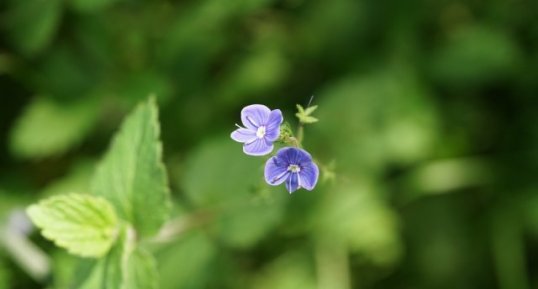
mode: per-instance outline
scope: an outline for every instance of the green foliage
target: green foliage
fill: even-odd
[[[153,255],[146,251],[140,248],[137,248],[127,256],[127,264],[126,277],[122,288],[135,289],[159,289],[158,280],[158,274],[156,264]]]
[[[166,173],[162,160],[162,146],[159,140],[159,128],[157,110],[154,100],[152,99],[146,103],[138,106],[132,114],[127,117],[98,168],[91,182],[91,190],[93,194],[106,198],[113,204],[117,211],[119,216],[133,225],[139,235],[143,237],[155,234],[169,216],[170,207],[169,192]]]
[[[122,285],[126,277],[124,273],[128,265],[125,262],[128,257],[127,252],[128,240],[126,228],[124,226],[119,233],[118,240],[108,253],[108,254],[99,260],[95,261],[81,263],[81,267],[74,281],[75,288],[86,289],[98,288],[103,289],[122,288]]]
[[[161,249],[156,255],[158,259],[158,271],[160,274],[160,278],[163,289],[182,288],[205,288],[216,272],[212,271],[211,264],[216,260],[217,249],[212,241],[203,233],[198,231],[194,231],[184,235],[177,241]],[[188,266],[183,266],[178,271],[178,264],[188,264]]]
[[[48,197],[54,195],[63,194],[66,192],[80,192],[85,193],[90,192],[90,182],[94,169],[95,163],[91,161],[86,160],[82,160],[78,163],[74,164],[72,168],[69,169],[69,172],[61,178],[53,182],[48,184],[41,192],[43,196]]]
[[[511,75],[520,61],[520,52],[513,44],[509,35],[501,31],[486,27],[469,27],[455,32],[450,38],[447,44],[438,51],[432,60],[432,73],[442,82],[449,84],[476,85],[482,82],[494,80]],[[462,67],[462,63],[467,64]]]
[[[86,136],[88,132],[94,125],[97,118],[97,110],[93,100],[86,101],[84,100],[68,104],[61,104],[49,98],[43,97],[36,97],[29,105],[24,112],[19,118],[11,133],[11,149],[14,154],[22,158],[40,158],[52,156],[63,153],[77,144]]]
[[[298,112],[297,111],[296,116],[302,124],[309,124],[314,123],[318,121],[318,119],[310,115],[319,107],[316,105],[307,107],[306,110],[301,106],[302,105],[296,104]]]
[[[10,228],[10,236],[0,229],[0,241],[8,238],[50,257],[51,273],[42,280],[20,261],[19,251],[7,246],[0,248],[0,288],[119,289],[159,287],[163,289],[296,288],[408,288],[426,289],[477,288],[522,289],[538,287],[535,273],[538,248],[538,152],[538,115],[536,111],[538,68],[538,1],[534,1],[248,0],[125,1],[111,0],[0,0],[0,228]],[[117,215],[118,234],[107,253],[98,259],[76,257],[30,230],[28,222],[11,214],[41,200],[73,192],[106,199]],[[243,106],[255,103],[282,110],[286,125],[275,149],[302,141],[321,169],[320,181],[314,191],[299,191],[290,196],[283,187],[269,187],[263,180],[263,158],[245,157],[240,145],[228,139]],[[302,104],[304,121],[322,120],[308,126],[296,118],[296,103]],[[307,102],[314,93],[317,110],[307,116]],[[143,101],[153,93],[159,106],[158,117],[153,104]],[[121,120],[142,100],[143,104],[121,126]],[[112,136],[109,152],[101,158]],[[172,185],[168,194],[166,171]]]
[[[255,277],[253,288],[258,289],[268,289],[272,288],[287,289],[299,288],[310,289],[317,288],[315,277],[312,266],[313,260],[308,259],[308,255],[303,252],[295,252],[284,256],[280,256],[262,270],[259,275]]]
[[[106,254],[114,242],[118,233],[118,220],[113,208],[105,199],[89,195],[75,194],[71,194],[52,197],[41,202],[39,204],[30,206],[27,211],[32,220],[42,231],[43,236],[55,242],[55,244],[66,249],[73,254],[85,257],[100,257]]]
[[[340,166],[345,169],[352,169],[358,166],[363,174],[374,174],[384,167],[387,161],[394,162],[407,163],[416,161],[427,157],[431,152],[436,139],[437,119],[427,93],[418,80],[413,78],[411,72],[395,68],[391,68],[381,71],[377,71],[364,76],[351,77],[327,88],[325,92],[327,98],[320,104],[323,108],[318,117],[324,121],[319,123],[319,133],[312,136],[316,138],[316,142],[329,148],[331,156],[338,160]],[[343,142],[352,149],[345,150],[340,146]],[[357,102],[361,105],[349,105]]]
[[[273,189],[269,200],[256,195],[261,186],[265,187],[260,177],[263,172],[263,163],[244,155],[240,147],[226,139],[213,140],[193,153],[187,161],[187,171],[182,183],[188,198],[199,209],[208,208],[216,215],[212,228],[219,237],[227,244],[234,247],[248,247],[253,245],[265,236],[278,224],[282,217],[282,209],[283,195]]]
[[[53,258],[53,265],[51,275],[54,281],[53,285],[52,287],[56,289],[68,289],[72,287],[71,285],[73,277],[79,265],[79,260],[88,260],[88,262],[95,262],[95,259],[91,258],[82,259],[70,254],[66,251],[62,250],[56,250],[52,256]]]
[[[84,257],[94,257],[99,259],[86,266],[82,274],[78,274],[75,283],[77,288],[95,288],[158,289],[158,277],[154,257],[137,243],[137,238],[155,234],[167,218],[170,205],[165,168],[161,161],[162,148],[159,139],[159,126],[155,100],[151,99],[141,105],[127,118],[114,140],[109,151],[101,163],[92,181],[93,195],[74,194],[53,196],[27,209],[28,214],[34,223],[40,228],[43,235],[60,247],[67,249],[70,253]],[[75,174],[51,190],[72,186],[70,179],[80,178]],[[147,214],[148,210],[153,211],[151,215]],[[119,220],[115,211],[119,212]]]
[[[9,288],[9,284],[11,283],[9,279],[10,277],[9,272],[7,269],[6,264],[4,264],[3,260],[0,260],[0,289],[7,289]]]
[[[343,242],[346,248],[363,256],[371,262],[383,266],[392,266],[400,259],[402,247],[398,232],[397,222],[393,211],[377,197],[380,192],[372,191],[372,187],[363,182],[362,185],[350,184],[335,187],[334,192],[340,197],[336,198],[329,198],[325,201],[320,209],[319,220],[315,223],[319,224],[318,233],[321,237],[330,236],[331,242]]]
[[[115,0],[71,0],[70,3],[74,8],[82,12],[92,12],[101,9],[105,8],[115,2]]]
[[[111,289],[115,288],[124,289],[130,289],[145,288],[152,289],[159,288],[155,261],[153,255],[135,243],[135,233],[130,227],[123,227],[117,242],[105,257],[90,263],[83,263],[78,273],[74,282],[75,288],[84,289]]]
[[[9,35],[13,42],[21,52],[26,55],[32,55],[42,51],[52,42],[52,39],[60,23],[62,8],[62,1],[58,0],[46,1],[37,0],[23,1],[18,1],[8,1],[11,5],[6,18],[6,23]]]

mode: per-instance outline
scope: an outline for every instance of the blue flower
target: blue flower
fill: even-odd
[[[319,171],[318,166],[314,163],[310,154],[302,149],[291,147],[286,147],[279,150],[276,155],[272,157],[266,162],[265,169],[265,179],[268,184],[276,186],[284,182],[289,193],[292,193],[301,187],[311,191],[316,185],[319,175]]]
[[[273,142],[279,138],[280,132],[280,126],[283,121],[282,113],[279,109],[271,110],[266,106],[257,104],[253,104],[243,108],[241,112],[241,118],[244,127],[240,127],[231,134],[232,139],[238,142],[244,143],[243,150],[247,155],[259,156],[268,154],[274,149]]]

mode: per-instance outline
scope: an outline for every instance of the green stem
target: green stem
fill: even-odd
[[[301,144],[304,138],[304,128],[303,124],[300,124],[298,128],[297,138],[299,143],[300,144]]]

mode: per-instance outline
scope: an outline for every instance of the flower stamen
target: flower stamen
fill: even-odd
[[[293,173],[298,173],[302,170],[301,169],[299,165],[292,164],[288,166],[287,170]]]
[[[266,133],[266,129],[265,126],[262,126],[258,127],[258,128],[256,132],[256,136],[260,139],[264,137]]]

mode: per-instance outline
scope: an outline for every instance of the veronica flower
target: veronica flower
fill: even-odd
[[[280,132],[280,126],[283,121],[282,113],[279,109],[271,110],[263,105],[255,104],[244,107],[241,112],[241,119],[244,127],[237,125],[239,128],[231,133],[231,138],[238,142],[244,143],[243,150],[247,155],[259,156],[269,154],[274,148],[273,142],[279,138]]]
[[[314,163],[310,154],[302,149],[291,147],[286,147],[279,150],[276,155],[272,157],[266,162],[265,169],[265,179],[268,184],[276,186],[284,182],[289,193],[292,193],[301,187],[311,191],[316,185],[319,175],[319,170],[316,164]]]

